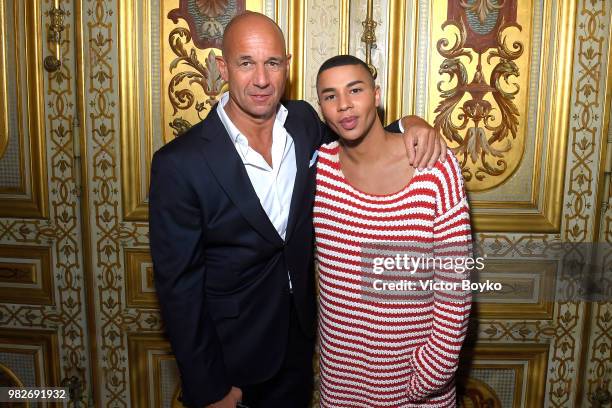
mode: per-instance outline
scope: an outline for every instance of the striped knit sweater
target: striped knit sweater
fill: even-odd
[[[414,289],[402,292],[373,290],[372,282],[378,278],[392,281],[398,277],[373,272],[373,259],[378,252],[399,243],[405,249],[418,242],[419,248],[428,247],[436,257],[469,256],[471,241],[468,207],[460,168],[455,157],[450,152],[445,163],[439,163],[431,170],[416,171],[409,184],[398,192],[388,195],[370,195],[353,188],[343,176],[338,159],[339,144],[335,142],[321,147],[317,166],[314,220],[319,278],[320,304],[319,340],[320,346],[321,407],[456,407],[454,379],[459,353],[466,331],[471,302],[470,292],[460,286],[467,273],[462,273],[456,268],[438,264],[419,269],[412,274],[399,274],[414,280]],[[427,282],[457,282],[459,286],[446,290],[425,289],[418,283]]]

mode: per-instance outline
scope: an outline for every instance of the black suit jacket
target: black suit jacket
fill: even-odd
[[[316,304],[314,285],[312,208],[314,196],[316,165],[308,166],[315,151],[334,137],[309,104],[302,101],[289,101],[284,103],[288,111],[285,127],[294,140],[297,169],[285,241],[280,237],[263,209],[251,184],[244,166],[214,107],[206,119],[156,152],[152,161],[149,203],[150,213],[150,242],[156,289],[165,326],[181,375],[184,405],[199,407],[222,399],[232,387],[259,383],[271,377],[277,372],[284,357],[288,331],[290,302],[287,272],[291,277],[294,302],[302,330],[308,336],[315,336]]]

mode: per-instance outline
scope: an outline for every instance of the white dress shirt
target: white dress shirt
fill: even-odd
[[[280,104],[275,119],[272,136],[272,167],[267,163],[263,156],[249,146],[248,138],[239,131],[229,118],[224,109],[229,99],[227,91],[221,98],[217,107],[217,112],[235,147],[244,165],[252,185],[265,212],[281,238],[285,240],[292,194],[297,170],[294,141],[284,127],[288,112],[286,108]]]

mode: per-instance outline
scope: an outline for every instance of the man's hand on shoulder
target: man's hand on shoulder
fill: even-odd
[[[238,402],[240,402],[242,398],[242,393],[241,389],[236,387],[232,387],[229,393],[221,400],[207,406],[206,408],[235,408]]]
[[[441,134],[437,131],[423,119],[417,116],[412,115],[401,118],[401,123],[404,130],[404,140],[410,164],[420,170],[426,167],[431,169],[439,158],[440,162],[445,162],[447,145]]]

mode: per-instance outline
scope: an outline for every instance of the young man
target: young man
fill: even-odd
[[[313,265],[312,204],[314,197],[314,153],[329,136],[313,108],[303,101],[290,101],[280,104],[288,74],[289,60],[282,31],[271,19],[259,13],[246,13],[233,19],[225,29],[222,56],[218,61],[223,79],[229,83],[229,91],[212,110],[205,120],[159,150],[153,157],[149,200],[150,216],[150,238],[156,289],[165,326],[181,375],[183,404],[189,407],[234,408],[240,399],[251,408],[308,407],[313,384],[312,359],[316,319]],[[423,121],[413,119],[422,126],[412,128],[406,138],[418,140],[415,162],[424,167],[437,159],[440,148],[438,135]]]
[[[456,399],[453,379],[466,330],[470,307],[470,293],[460,287],[466,276],[459,270],[440,262],[415,270],[413,286],[400,293],[388,285],[386,290],[380,282],[403,282],[400,264],[392,266],[388,275],[372,269],[376,262],[368,248],[395,248],[418,248],[422,253],[431,253],[431,259],[456,258],[469,256],[471,238],[468,206],[462,180],[461,170],[455,157],[449,152],[445,163],[437,163],[431,170],[417,170],[409,163],[401,140],[384,130],[377,113],[381,93],[365,63],[352,56],[344,55],[331,58],[320,67],[317,80],[317,92],[322,113],[327,123],[339,135],[339,140],[320,147],[317,168],[314,213],[315,241],[319,272],[319,314],[321,386],[321,407],[456,407]],[[428,282],[448,282],[460,285],[448,290],[430,290],[419,285]]]

